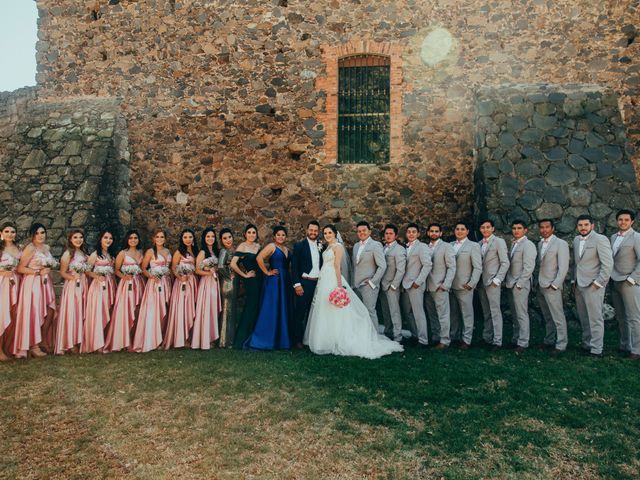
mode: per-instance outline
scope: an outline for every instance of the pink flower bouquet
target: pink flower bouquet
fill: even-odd
[[[345,288],[337,287],[330,293],[329,298],[330,303],[339,308],[342,308],[350,304],[350,299],[347,291]]]

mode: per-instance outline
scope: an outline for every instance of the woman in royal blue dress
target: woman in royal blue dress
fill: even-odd
[[[245,343],[245,348],[259,350],[290,349],[290,342],[288,330],[289,319],[292,311],[291,306],[292,287],[289,270],[289,253],[285,244],[287,237],[287,229],[282,226],[276,226],[273,230],[274,242],[269,244],[262,249],[257,258],[258,266],[264,274],[264,280],[258,316],[255,327],[252,334]],[[264,263],[268,260],[269,268]]]

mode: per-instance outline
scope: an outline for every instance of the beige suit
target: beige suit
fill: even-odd
[[[532,277],[535,267],[537,254],[535,245],[528,238],[524,237],[512,246],[510,254],[510,265],[505,280],[505,284],[509,292],[509,301],[511,310],[513,326],[513,333],[512,342],[520,347],[528,348],[530,335],[530,321],[528,311],[529,295],[532,284]]]
[[[369,237],[364,246],[359,241],[354,245],[352,259],[352,269],[353,281],[352,286],[354,290],[366,306],[376,331],[379,323],[376,310],[376,305],[379,292],[380,282],[384,274],[386,267],[386,263],[383,248],[381,243]],[[363,249],[361,253],[359,249]]]
[[[482,261],[483,265],[482,278],[479,290],[478,289],[484,319],[483,338],[485,342],[500,346],[502,345],[502,337],[503,321],[500,304],[501,292],[501,284],[504,280],[509,267],[509,256],[506,244],[502,238],[492,235],[483,246],[484,239],[481,243]]]
[[[581,253],[579,234],[574,240],[574,263],[573,267],[576,296],[576,305],[582,328],[582,342],[583,348],[588,349],[593,354],[602,354],[604,331],[604,321],[602,312],[605,290],[613,265],[613,260],[610,242],[606,237],[593,231],[587,236]],[[597,289],[595,283],[599,285]]]
[[[611,237],[614,265],[611,273],[612,287],[612,299],[619,325],[620,335],[620,348],[631,353],[640,354],[640,233],[630,229],[614,249],[618,233]]]
[[[570,257],[569,247],[566,241],[552,235],[548,241],[548,247],[543,251],[544,239],[538,243],[538,260],[539,268],[537,282],[537,297],[545,322],[546,333],[544,343],[551,346],[555,345],[556,349],[562,351],[566,349],[568,340],[566,319],[564,311],[562,294],[564,282],[568,272]]]
[[[406,268],[406,251],[404,247],[396,242],[389,246],[384,248],[387,268],[381,282],[382,293],[379,297],[385,328],[385,334],[392,336],[394,340],[398,341],[402,339],[401,330],[402,324],[402,320],[400,308],[400,296],[402,281]]]
[[[482,258],[480,245],[466,238],[455,253],[456,263],[456,269],[449,296],[451,309],[451,338],[456,339],[460,338],[465,344],[470,345],[472,341],[474,322],[473,299],[474,290],[481,277],[482,271]],[[468,284],[472,289],[468,290],[463,287]],[[460,331],[461,319],[463,327],[461,333]],[[456,242],[451,242],[453,248]]]
[[[432,326],[432,337],[434,342],[446,345],[450,345],[450,318],[449,291],[455,275],[456,265],[455,254],[451,245],[439,239],[435,246],[428,246],[431,252],[431,257],[432,267],[427,279],[427,291],[425,295],[425,300],[427,312]]]
[[[401,296],[401,303],[404,316],[408,319],[413,335],[418,338],[418,342],[424,345],[428,345],[428,333],[426,315],[424,309],[424,293],[426,289],[426,281],[432,266],[430,256],[427,245],[417,240],[416,240],[412,247],[407,247],[407,259],[406,270],[402,282],[403,292]],[[413,288],[414,282],[419,288]]]

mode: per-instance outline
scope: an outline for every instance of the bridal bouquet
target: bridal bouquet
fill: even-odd
[[[189,264],[178,264],[175,269],[176,270],[176,274],[182,276],[186,276],[194,273],[195,272],[195,268],[193,265]]]
[[[91,265],[85,262],[71,262],[69,265],[69,270],[70,270],[76,273],[81,274],[91,271],[92,267]],[[80,278],[76,279],[76,287],[80,287]]]
[[[333,305],[339,308],[345,307],[350,304],[350,299],[348,293],[346,289],[341,287],[337,287],[330,293],[329,298],[329,302]]]
[[[141,268],[137,265],[123,265],[120,270],[125,275],[129,276],[133,276],[141,274]]]
[[[170,274],[170,270],[169,267],[165,266],[154,266],[156,267],[151,267],[148,271],[151,276],[156,278],[160,280],[161,279],[165,276]]]
[[[13,272],[18,265],[19,263],[18,259],[11,256],[6,260],[1,262],[0,263],[0,271],[11,272]],[[9,281],[12,286],[15,285],[15,281],[13,276],[11,276]]]
[[[96,275],[103,276],[111,275],[115,272],[114,271],[113,267],[109,266],[94,266],[93,271]]]
[[[51,270],[57,269],[59,266],[59,262],[58,262],[52,257],[48,257],[41,263],[42,269],[47,268]],[[48,280],[46,276],[42,282],[46,285],[48,282]]]
[[[215,269],[218,264],[218,260],[217,258],[212,256],[212,257],[205,258],[201,264],[201,268],[204,270],[212,271],[213,273],[214,278],[218,278]]]
[[[4,271],[9,272],[13,271],[17,267],[19,263],[18,259],[11,256],[6,260],[1,262],[0,263],[0,271]]]

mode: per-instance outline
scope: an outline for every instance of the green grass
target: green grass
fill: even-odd
[[[558,359],[534,350],[518,355],[508,351],[492,354],[482,350],[436,352],[408,348],[406,352],[374,361],[297,352],[180,351],[59,357],[0,365],[0,478],[437,478],[454,479],[605,478],[634,479],[640,476],[640,365],[610,353],[604,360],[582,357],[574,348]],[[608,349],[615,349],[615,332],[607,332]],[[576,343],[578,331],[572,330],[572,345]]]

